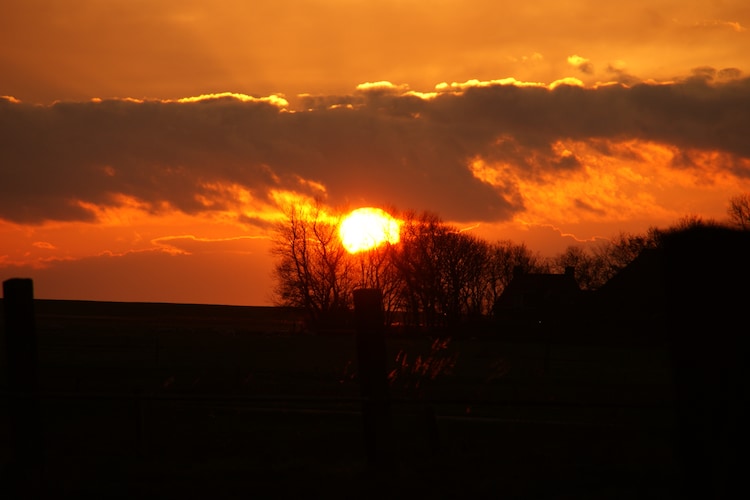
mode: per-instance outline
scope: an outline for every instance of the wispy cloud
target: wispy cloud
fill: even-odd
[[[264,236],[241,236],[217,238],[198,237],[194,235],[177,235],[173,236],[164,236],[153,239],[152,243],[158,247],[165,248],[175,252],[188,254],[204,252],[226,252],[250,254],[256,250],[257,245],[251,244],[256,240],[263,240],[268,239]]]

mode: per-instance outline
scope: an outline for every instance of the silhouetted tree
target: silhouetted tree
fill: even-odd
[[[418,215],[413,212],[407,212],[402,217],[403,221],[400,244],[394,247],[391,256],[399,272],[402,288],[403,302],[410,324],[414,326],[423,325],[429,327],[438,326],[442,291],[439,255],[443,237],[447,230],[445,226],[435,213],[425,212]]]
[[[403,223],[400,243],[390,250],[395,267],[399,270],[402,299],[400,303],[409,314],[410,324],[425,326],[429,328],[457,325],[468,317],[476,317],[489,312],[493,301],[491,276],[487,266],[491,262],[490,245],[483,240],[444,223],[436,214],[428,212],[419,213],[409,212],[402,216]]]
[[[487,277],[487,265],[489,261],[490,244],[480,238],[466,233],[456,233],[459,244],[457,249],[460,253],[460,261],[457,266],[463,282],[459,290],[459,301],[462,315],[470,317],[476,317],[488,314],[493,304],[490,297],[490,283]]]
[[[456,227],[446,226],[446,231],[439,236],[439,244],[436,252],[438,260],[440,277],[440,310],[449,326],[455,326],[466,316],[481,312],[483,297],[482,291],[485,287],[483,268],[487,257],[487,246],[480,239],[468,234],[460,232]]]
[[[551,271],[558,273],[563,273],[567,267],[573,267],[575,279],[582,290],[595,290],[604,284],[609,277],[609,269],[605,265],[605,261],[596,255],[580,246],[569,246],[563,253],[556,256],[551,259]]]
[[[594,258],[597,262],[593,264],[598,268],[596,280],[590,284],[597,287],[602,285],[627,266],[646,248],[654,248],[658,243],[660,236],[660,230],[652,228],[645,234],[620,233],[607,242],[594,249]]]
[[[743,193],[730,198],[730,205],[727,211],[732,225],[736,226],[742,230],[750,230],[750,193]]]
[[[286,219],[277,225],[273,248],[273,252],[278,258],[274,271],[276,282],[275,294],[279,305],[305,308],[314,325],[330,319],[334,315],[350,308],[354,284],[353,261],[343,247],[337,233],[339,221],[328,216],[317,205],[310,207],[290,207],[285,211]]]
[[[396,247],[386,242],[378,247],[349,256],[353,263],[352,267],[355,287],[377,288],[381,290],[385,315],[386,324],[391,324],[394,319],[394,312],[405,310],[403,290],[402,276],[394,262],[393,253]]]
[[[274,269],[277,304],[306,308],[314,325],[351,308],[352,292],[357,287],[372,287],[382,290],[387,322],[391,321],[393,312],[403,312],[407,326],[443,327],[456,325],[467,319],[489,314],[517,270],[527,273],[560,272],[572,265],[578,285],[585,290],[596,290],[627,266],[645,249],[659,248],[670,234],[696,228],[719,226],[715,222],[687,216],[668,229],[651,228],[644,234],[621,233],[590,251],[574,245],[552,258],[546,260],[523,245],[503,240],[491,244],[445,223],[433,212],[406,212],[399,217],[402,221],[400,242],[395,245],[387,244],[352,256],[345,251],[338,235],[339,220],[316,205],[311,207],[291,207],[286,212],[286,219],[277,226],[273,250],[278,259]],[[742,199],[734,199],[740,213]]]
[[[516,244],[509,240],[500,240],[490,244],[488,251],[488,257],[485,267],[487,286],[487,296],[486,300],[490,308],[493,306],[513,278],[515,269],[519,269],[525,272],[542,272],[547,269],[547,265],[538,253],[534,253],[524,244]]]

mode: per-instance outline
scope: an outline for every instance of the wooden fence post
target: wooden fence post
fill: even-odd
[[[384,333],[384,315],[382,293],[379,289],[366,288],[354,290],[354,298],[358,371],[363,402],[364,436],[368,463],[380,469],[392,467],[388,451],[391,436],[390,407],[386,369],[386,351]]]
[[[12,466],[25,477],[40,469],[42,456],[42,443],[38,388],[37,357],[33,287],[32,279],[14,278],[3,282],[3,304],[5,320],[5,336],[8,373],[9,410],[12,454]],[[13,480],[19,480],[23,477],[14,477]]]

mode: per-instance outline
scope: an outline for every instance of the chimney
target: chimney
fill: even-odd
[[[565,276],[574,277],[575,271],[575,267],[573,266],[566,266],[565,269]]]

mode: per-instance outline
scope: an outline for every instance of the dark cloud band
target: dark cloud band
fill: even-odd
[[[449,220],[505,220],[523,208],[513,182],[490,185],[473,176],[469,165],[474,157],[511,166],[520,177],[580,168],[576,157],[559,157],[551,145],[560,140],[643,140],[666,144],[678,150],[717,151],[746,162],[750,157],[750,80],[731,71],[732,78],[715,81],[713,77],[730,73],[701,71],[688,79],[667,84],[612,85],[589,88],[561,85],[552,89],[536,86],[495,85],[470,87],[460,92],[444,91],[429,97],[413,95],[401,88],[376,87],[349,95],[303,99],[306,110],[291,112],[272,99],[240,99],[229,96],[180,102],[113,100],[94,102],[63,102],[48,106],[29,105],[10,99],[0,100],[0,218],[21,223],[38,223],[48,220],[94,220],[88,205],[116,206],[124,194],[155,210],[168,206],[188,213],[228,209],[233,200],[216,198],[216,184],[240,185],[257,200],[268,201],[269,189],[313,192],[313,182],[325,186],[329,204],[369,202],[418,209],[438,209]],[[733,175],[750,174],[734,166]],[[212,205],[200,201],[213,196]]]

